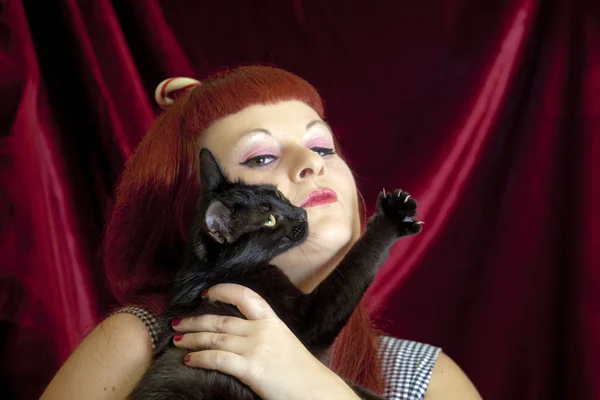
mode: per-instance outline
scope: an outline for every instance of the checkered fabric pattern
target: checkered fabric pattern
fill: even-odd
[[[402,340],[387,336],[381,336],[378,353],[382,363],[382,370],[386,383],[384,398],[391,400],[422,400],[426,393],[433,367],[440,352],[440,348],[417,342]],[[142,320],[147,327],[152,341],[152,348],[155,349],[157,337],[157,317],[151,312],[140,307],[131,306],[120,309],[114,313],[124,312],[133,314]]]
[[[382,336],[380,341],[379,354],[382,364],[382,371],[386,380],[386,388],[384,393],[384,397],[391,400],[419,400],[423,399],[427,390],[434,365],[441,350],[440,348],[417,342],[397,339],[392,337]]]

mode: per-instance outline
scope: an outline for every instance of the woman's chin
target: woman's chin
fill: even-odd
[[[304,283],[315,278],[322,279],[328,275],[324,275],[325,269],[329,270],[335,268],[330,264],[335,261],[335,264],[339,263],[340,251],[347,251],[352,239],[352,231],[349,224],[341,224],[335,221],[328,221],[324,219],[310,225],[308,238],[300,245],[292,248],[280,255],[274,258],[271,263],[281,269],[296,286],[302,289]]]
[[[309,215],[309,234],[305,245],[315,244],[320,245],[330,251],[332,255],[336,253],[341,249],[347,245],[352,238],[352,226],[346,218],[342,219],[334,215],[325,215],[311,219]]]

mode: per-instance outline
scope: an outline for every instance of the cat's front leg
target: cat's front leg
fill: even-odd
[[[422,222],[414,220],[416,213],[417,203],[409,194],[400,190],[392,192],[382,192],[378,197],[376,213],[370,218],[366,231],[363,235],[354,245],[337,267],[308,297],[309,306],[306,316],[307,325],[302,340],[319,348],[325,348],[331,345],[345,324],[368,287],[371,283],[378,269],[387,257],[391,246],[399,237],[415,234],[421,231]]]

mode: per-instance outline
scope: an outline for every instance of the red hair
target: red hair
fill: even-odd
[[[322,119],[325,112],[321,98],[313,86],[299,77],[284,70],[262,66],[242,67],[215,75],[177,99],[165,112],[158,116],[126,164],[116,191],[115,203],[107,221],[104,243],[104,266],[110,290],[120,305],[138,304],[158,314],[164,309],[171,290],[171,282],[184,254],[199,194],[199,137],[214,121],[256,104],[270,104],[290,100],[299,100],[313,108]],[[341,376],[380,393],[383,386],[377,354],[378,332],[372,326],[362,302],[333,346],[332,369]]]

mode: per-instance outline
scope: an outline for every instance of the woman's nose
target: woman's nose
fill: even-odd
[[[312,177],[320,176],[324,174],[324,160],[320,155],[309,149],[303,149],[300,155],[298,155],[298,159],[292,171],[291,177],[293,182],[299,182],[305,179],[308,179]]]

